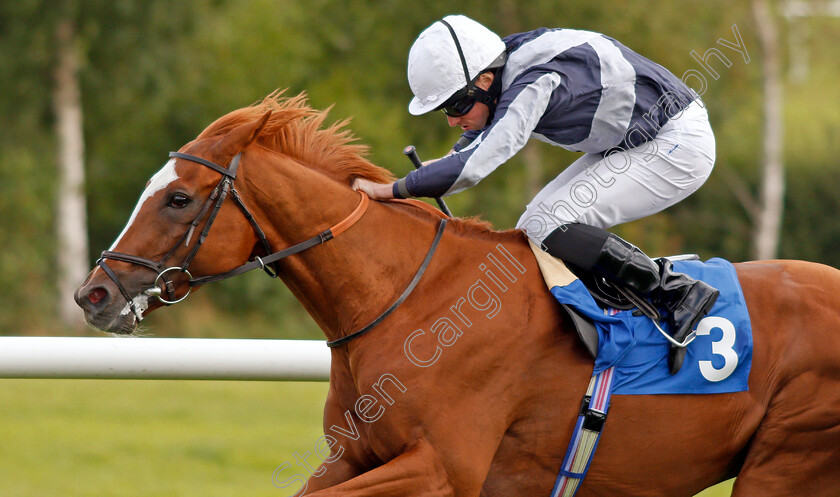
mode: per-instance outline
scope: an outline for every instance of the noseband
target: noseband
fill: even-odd
[[[271,277],[277,277],[277,268],[273,264],[284,258],[330,240],[354,224],[365,212],[369,203],[369,197],[361,192],[361,202],[351,214],[341,222],[305,241],[278,252],[273,252],[265,235],[233,186],[242,153],[236,154],[227,169],[203,158],[178,152],[170,152],[169,157],[186,160],[203,165],[222,174],[221,179],[186,232],[160,260],[156,261],[138,256],[108,250],[103,251],[97,263],[117,286],[138,321],[142,320],[142,314],[136,307],[134,300],[116,274],[105,262],[109,259],[140,265],[158,273],[152,286],[141,293],[156,298],[165,305],[172,305],[185,299],[193,287],[233,277],[258,268],[263,270]],[[256,257],[251,261],[228,272],[196,278],[192,277],[188,268],[207,236],[228,194],[232,197],[234,201],[249,222],[268,255],[262,258]],[[209,217],[195,244],[180,266],[166,266],[166,262],[183,243],[189,247],[193,232],[207,215]],[[189,288],[186,294],[178,299],[175,294],[175,286],[168,274],[176,271],[184,273],[189,280]],[[161,295],[166,291],[166,299]]]

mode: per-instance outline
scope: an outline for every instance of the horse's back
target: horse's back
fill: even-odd
[[[649,487],[649,494],[678,494],[686,488],[696,489],[733,476],[739,476],[735,495],[797,495],[804,488],[812,495],[831,495],[840,485],[840,367],[840,271],[822,265],[797,261],[767,261],[735,264],[750,314],[754,343],[749,391],[726,395],[670,396],[629,395],[614,396],[609,427],[584,488],[585,492],[616,494],[624,485],[636,489]],[[496,483],[503,487],[513,478],[504,465],[523,456],[515,442],[534,439],[516,433],[520,426],[514,424],[502,444],[485,488],[489,496],[506,492],[492,492]],[[542,395],[555,398],[573,385],[585,384],[585,379],[570,377],[570,371],[592,370],[566,358],[562,372],[554,380],[542,382]],[[566,435],[568,428],[559,428],[556,421],[566,418],[555,408],[531,409],[548,417],[544,422]],[[699,460],[706,461],[706,472],[686,470],[664,475],[662,469]],[[547,320],[555,333],[570,325],[560,313]],[[646,447],[645,458],[627,459],[633,447]],[[537,360],[531,363],[536,368],[551,368]],[[526,418],[527,425],[540,423],[536,419]],[[651,436],[666,431],[667,437]],[[543,301],[536,297],[531,306]],[[648,484],[655,477],[657,485]]]
[[[840,270],[820,264],[793,260],[774,260],[739,263],[735,265],[749,311],[755,337],[756,349],[760,352],[770,353],[769,362],[785,361],[778,365],[780,371],[797,374],[805,370],[813,371],[817,368],[825,368],[826,372],[840,373],[840,280]]]
[[[750,376],[750,392],[767,410],[750,445],[733,495],[752,495],[759,491],[764,495],[835,495],[840,483],[840,356],[840,271],[824,265],[799,261],[777,260],[735,264],[749,310],[753,331],[754,348],[753,365]]]

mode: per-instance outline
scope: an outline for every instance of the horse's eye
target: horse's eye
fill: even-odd
[[[170,199],[167,205],[174,208],[181,209],[189,205],[191,201],[189,197],[185,195],[180,193],[175,193]]]

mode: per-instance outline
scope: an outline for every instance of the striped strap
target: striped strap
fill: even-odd
[[[550,497],[571,497],[575,495],[586,474],[593,457],[605,422],[609,404],[614,373],[614,366],[592,376],[585,396],[581,405],[580,414],[574,429],[573,435]]]

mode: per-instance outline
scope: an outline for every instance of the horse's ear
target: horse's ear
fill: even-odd
[[[231,159],[248,146],[256,139],[260,132],[267,122],[273,112],[269,110],[263,114],[260,118],[248,123],[243,124],[226,134],[217,145],[218,155],[226,161]]]

